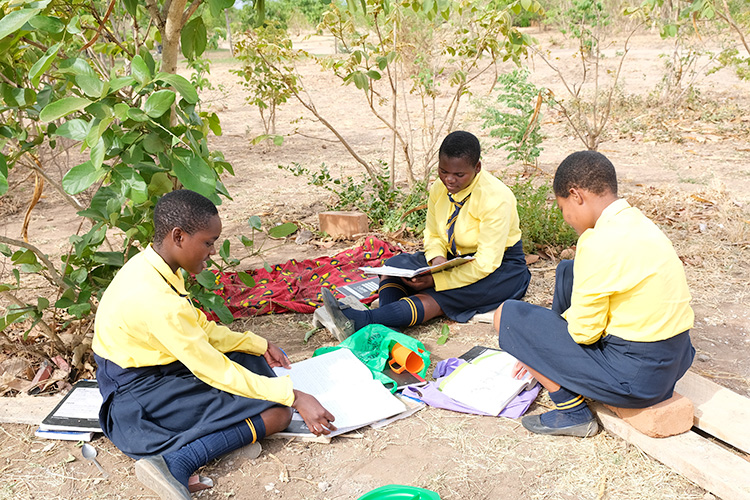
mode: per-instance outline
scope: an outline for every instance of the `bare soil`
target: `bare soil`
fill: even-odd
[[[236,453],[209,464],[199,472],[217,483],[196,498],[287,499],[355,499],[371,489],[394,482],[430,488],[446,499],[708,499],[712,496],[627,443],[604,432],[591,439],[551,438],[528,434],[516,420],[473,416],[426,408],[414,416],[379,430],[369,429],[322,444],[274,439],[263,441],[264,453],[254,461]],[[697,319],[691,335],[698,354],[692,369],[746,396],[750,395],[750,297],[748,293],[750,221],[750,86],[725,69],[696,82],[702,98],[673,112],[646,110],[636,117],[626,107],[654,90],[664,72],[660,55],[671,48],[656,35],[645,34],[632,40],[622,79],[623,96],[616,104],[605,142],[599,147],[618,168],[622,195],[641,208],[667,232],[685,264]],[[315,233],[318,212],[329,207],[330,193],[277,168],[295,162],[312,169],[325,162],[333,174],[362,174],[344,148],[293,101],[279,109],[278,132],[287,136],[282,147],[249,142],[263,130],[256,110],[247,104],[227,52],[218,52],[209,77],[215,89],[203,92],[209,107],[219,113],[224,133],[211,142],[232,164],[237,175],[224,179],[233,198],[220,207],[226,237],[249,233],[245,220],[259,214],[267,222],[293,221]],[[32,426],[1,424],[0,433],[0,499],[157,498],[134,477],[133,462],[102,436],[93,442],[110,479],[102,479],[94,466],[84,460],[76,443],[37,440]],[[390,159],[388,131],[370,115],[357,89],[343,86],[309,62],[300,66],[304,81],[317,106],[362,155],[374,161]],[[306,344],[302,339],[310,327],[310,315],[286,314],[239,320],[232,327],[249,329],[284,346],[293,362],[309,357],[316,348],[336,342],[326,331],[317,331]],[[460,354],[476,344],[492,346],[498,343],[489,325],[435,321],[408,331],[423,342],[432,353],[432,363]],[[50,188],[31,217],[30,234],[35,243],[53,256],[62,254],[80,222],[71,208]],[[537,174],[548,179],[563,156],[583,147],[559,114],[545,109],[541,130],[546,136]],[[465,100],[457,125],[478,134],[484,143],[483,165],[510,182],[523,170],[506,162],[504,152],[486,147],[493,141],[481,127],[477,109]],[[267,243],[265,257],[271,263],[330,254],[354,242],[316,240],[300,246],[290,241]],[[2,233],[17,239],[33,184],[20,178],[17,191],[1,199]],[[526,301],[548,306],[556,263],[544,257],[532,266],[532,283]],[[534,83],[551,87],[558,97],[565,93],[554,73],[538,57],[531,62]],[[572,68],[571,51],[560,35],[535,32],[542,44]],[[297,43],[313,53],[332,53],[332,39],[318,36]],[[486,95],[493,81],[487,75],[473,89],[476,96]],[[450,338],[443,346],[436,343],[443,322],[450,326]],[[546,398],[542,396],[531,411],[544,411]],[[261,266],[261,259],[247,260],[247,268]]]

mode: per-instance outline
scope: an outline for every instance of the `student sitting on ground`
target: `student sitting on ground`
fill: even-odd
[[[379,308],[365,311],[342,309],[328,289],[322,289],[325,308],[344,337],[371,323],[400,328],[416,325],[442,315],[459,322],[466,322],[476,314],[491,311],[508,299],[520,299],[526,292],[530,278],[523,251],[515,198],[510,189],[494,176],[482,170],[479,141],[473,134],[458,130],[446,136],[439,150],[438,177],[430,189],[423,252],[396,255],[387,261],[386,265],[410,269],[439,264],[457,256],[473,255],[475,260],[441,272],[410,278],[382,277],[379,288]]]
[[[222,228],[217,209],[209,199],[189,190],[179,190],[163,195],[154,209],[154,243],[126,263],[103,294],[96,316],[93,348],[98,367],[97,378],[104,401],[100,413],[100,423],[105,435],[124,453],[136,460],[136,476],[163,499],[189,499],[188,480],[195,470],[217,457],[285,429],[291,420],[291,407],[297,409],[312,432],[318,435],[334,430],[333,417],[313,396],[293,389],[290,377],[275,377],[271,368],[277,366],[289,367],[289,360],[279,347],[250,332],[239,333],[207,320],[206,315],[194,307],[188,296],[180,269],[196,274],[204,270]]]
[[[598,425],[583,397],[624,408],[643,408],[671,398],[676,381],[690,368],[694,354],[689,335],[694,317],[683,266],[667,237],[637,209],[618,197],[616,173],[610,161],[599,152],[583,151],[569,155],[557,169],[553,185],[556,198],[565,220],[579,235],[575,260],[562,260],[557,268],[552,310],[518,301],[508,301],[496,312],[494,324],[499,334],[499,346],[520,360],[515,369],[519,377],[529,371],[547,389],[556,408],[541,415],[526,416],[521,420],[524,427],[535,433],[586,437],[597,433]]]

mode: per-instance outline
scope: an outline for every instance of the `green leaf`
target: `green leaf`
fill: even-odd
[[[253,288],[256,284],[256,283],[253,277],[249,274],[245,272],[241,271],[237,273],[237,275],[241,282],[248,287]]]
[[[86,268],[78,268],[70,273],[70,279],[75,283],[79,285],[85,281],[88,276],[88,272],[87,272]]]
[[[62,182],[63,187],[68,194],[76,194],[88,188],[96,182],[102,179],[107,172],[103,169],[96,169],[90,160],[74,167],[64,175]]]
[[[90,100],[78,97],[66,97],[53,102],[52,102],[43,108],[39,116],[41,121],[48,122],[53,121],[69,114],[83,109],[93,103]]]
[[[195,156],[191,156],[186,164],[182,158],[174,157],[173,170],[179,181],[183,184],[185,188],[195,191],[207,197],[214,195],[216,190],[216,178],[214,172],[202,158]]]
[[[151,80],[151,74],[148,67],[146,63],[140,55],[136,55],[131,62],[131,74],[134,79],[139,83],[143,85]]]
[[[250,247],[254,246],[254,241],[251,239],[241,234],[238,238],[242,244],[246,247]]]
[[[368,77],[374,80],[380,80],[381,78],[381,74],[377,71],[373,70],[369,70],[367,73]]]
[[[142,110],[138,108],[128,108],[127,113],[128,117],[133,120],[139,122],[145,122],[149,120],[148,115]]]
[[[29,78],[35,88],[38,84],[42,76],[51,66],[56,56],[58,51],[62,44],[58,43],[50,47],[42,57],[35,62],[29,71]]]
[[[521,7],[525,10],[529,12],[532,2],[531,0],[520,0]]]
[[[273,238],[284,238],[296,232],[298,228],[296,224],[289,222],[268,229],[268,235]]]
[[[123,3],[126,10],[130,15],[131,17],[135,18],[137,13],[138,1],[139,0],[123,0]]]
[[[206,269],[200,273],[195,276],[196,281],[205,288],[209,290],[214,290],[219,287],[216,283],[216,275],[211,271]]]
[[[91,258],[94,262],[101,264],[108,265],[116,267],[122,267],[124,264],[124,254],[121,252],[94,252]]]
[[[11,260],[14,264],[18,265],[25,264],[33,264],[37,263],[37,258],[35,254],[30,250],[26,249],[27,250],[18,250],[12,255]]]
[[[80,141],[85,140],[90,130],[91,124],[81,119],[72,119],[64,122],[55,130],[55,135],[65,137],[73,140]]]
[[[135,78],[128,76],[124,77],[119,77],[111,79],[109,83],[110,92],[115,92],[123,88],[135,84]]]
[[[0,196],[1,196],[7,192],[9,188],[9,186],[7,178],[7,173],[3,172],[1,168],[0,170]],[[4,164],[5,160],[5,156],[0,153],[1,160]]]
[[[128,104],[122,103],[118,103],[113,106],[114,113],[118,120],[125,120],[128,116],[128,111],[130,108]]]
[[[163,89],[151,94],[146,101],[144,108],[145,113],[152,118],[159,118],[170,109],[176,98],[175,93],[170,90]]]
[[[207,32],[202,17],[198,16],[191,20],[182,28],[180,38],[182,53],[189,61],[201,56],[205,50],[207,42]]]
[[[0,331],[4,331],[7,326],[20,321],[26,317],[30,313],[29,309],[17,312],[10,312],[4,316],[0,318]]]
[[[91,148],[90,153],[90,160],[95,169],[99,169],[103,162],[105,156],[106,148],[104,141],[101,137],[96,144]]]
[[[193,85],[185,78],[179,75],[167,73],[159,73],[155,79],[163,82],[171,86],[181,94],[184,100],[191,104],[194,104],[198,102],[198,95]]]
[[[40,9],[21,9],[9,13],[0,20],[0,39],[2,39],[18,30],[40,11]]]
[[[145,137],[143,141],[143,147],[146,152],[153,155],[161,152],[165,151],[166,146],[157,133],[152,132]]]
[[[259,216],[255,215],[253,215],[248,219],[248,223],[251,228],[257,230],[261,230],[261,220]]]
[[[49,307],[49,301],[47,298],[43,297],[38,297],[37,300],[37,309],[40,313],[41,312]]]
[[[230,248],[231,244],[229,239],[225,239],[221,246],[219,250],[219,254],[225,262],[226,261],[230,259]]]
[[[213,133],[217,136],[222,136],[222,130],[220,124],[220,120],[216,113],[210,113],[207,117],[209,127]]]
[[[118,165],[113,172],[113,181],[120,189],[121,195],[125,198],[130,199],[133,203],[138,204],[145,203],[148,199],[148,187],[142,176],[134,169],[124,165]]]
[[[59,71],[64,74],[96,76],[96,74],[88,62],[81,58],[71,58],[60,61],[59,66]]]
[[[449,328],[447,324],[443,324],[441,329],[441,333],[436,342],[439,345],[443,345],[447,342],[449,335]]]
[[[75,81],[88,97],[94,98],[98,98],[102,97],[105,84],[97,76],[83,75],[77,75]]]
[[[33,17],[29,20],[29,24],[33,27],[41,31],[54,34],[61,33],[65,29],[65,25],[59,18],[55,17],[41,16],[42,15]]]
[[[80,319],[87,315],[91,312],[91,306],[87,302],[82,304],[75,304],[71,306],[67,309],[68,313],[72,315],[78,319]]]

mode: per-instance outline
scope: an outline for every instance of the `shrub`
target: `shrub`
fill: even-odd
[[[358,210],[366,214],[373,227],[386,232],[394,232],[402,230],[412,235],[421,235],[425,227],[427,198],[428,194],[425,183],[419,182],[408,192],[399,187],[391,188],[389,184],[389,172],[386,164],[381,163],[382,170],[375,184],[364,173],[359,180],[349,176],[342,178],[334,178],[325,164],[321,165],[318,171],[313,171],[295,162],[292,166],[279,165],[280,169],[291,172],[294,176],[308,176],[308,184],[321,187],[336,195],[336,202],[329,206],[332,210]]]
[[[534,253],[540,248],[548,247],[559,248],[566,248],[574,244],[577,240],[577,236],[574,230],[564,220],[561,212],[555,203],[549,199],[552,189],[550,184],[544,183],[537,187],[533,186],[533,177],[521,182],[517,178],[515,183],[509,186],[517,200],[524,250],[527,254]]]

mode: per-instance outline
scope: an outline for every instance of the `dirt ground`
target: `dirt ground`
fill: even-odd
[[[273,439],[264,441],[261,457],[252,460],[237,453],[217,460],[199,472],[215,481],[215,487],[195,495],[199,498],[286,499],[355,499],[371,489],[394,482],[428,488],[439,493],[443,499],[711,499],[712,495],[655,461],[627,442],[603,432],[590,439],[532,436],[516,420],[470,416],[427,407],[414,416],[378,430],[368,428],[325,444]],[[664,71],[661,56],[671,48],[656,35],[645,34],[635,39],[623,69],[623,95],[600,149],[617,167],[622,195],[653,218],[671,238],[686,267],[697,319],[691,334],[697,353],[693,370],[745,396],[750,395],[750,310],[748,248],[750,244],[750,86],[725,69],[697,81],[704,109],[687,106],[676,113],[646,112],[634,117],[625,104],[654,91]],[[234,167],[236,176],[224,179],[233,199],[220,207],[226,237],[248,233],[246,219],[260,214],[266,222],[293,221],[315,233],[318,212],[328,208],[329,193],[277,168],[296,162],[313,169],[325,162],[333,174],[361,174],[342,146],[300,106],[291,102],[278,110],[278,132],[287,135],[283,146],[251,145],[250,139],[263,132],[257,111],[246,104],[227,52],[218,52],[209,75],[215,89],[203,92],[209,106],[219,114],[224,134],[211,143]],[[0,425],[0,499],[147,499],[156,497],[136,480],[132,461],[101,436],[92,442],[110,478],[104,480],[93,465],[85,461],[75,443],[37,440],[32,426],[4,424]],[[390,138],[385,128],[371,116],[354,86],[342,87],[310,62],[300,65],[306,87],[320,111],[371,161],[390,159]],[[239,320],[232,327],[250,329],[284,346],[293,362],[308,358],[317,347],[336,343],[326,331],[317,331],[306,344],[302,340],[312,320],[310,315],[286,314]],[[55,256],[67,247],[63,236],[74,233],[79,220],[55,192],[49,189],[32,216],[30,231],[38,246]],[[489,325],[449,323],[450,339],[443,345],[437,345],[442,320],[409,330],[431,350],[433,364],[479,345],[495,346],[497,341]],[[543,109],[542,133],[546,135],[537,174],[548,179],[563,156],[583,148],[558,113]],[[493,142],[481,128],[477,108],[466,99],[458,116],[458,127],[477,133],[485,146],[482,165],[510,182],[522,169],[506,163],[504,152],[486,147]],[[291,239],[264,255],[270,263],[334,253],[354,242],[312,242],[299,246]],[[546,306],[551,300],[555,263],[545,258],[532,265],[532,282],[526,300]],[[1,234],[17,238],[24,213],[10,208],[28,203],[21,189],[17,199],[4,199]],[[537,57],[530,62],[535,84],[551,87],[559,97],[564,92],[553,72]],[[536,37],[563,62],[573,53],[560,36],[535,32]],[[299,40],[297,45],[319,55],[333,51],[329,37]],[[476,96],[485,95],[492,83],[489,75],[472,88]],[[530,411],[544,411],[545,397],[540,397]],[[248,269],[262,264],[257,259],[247,261]],[[33,186],[22,183],[27,198]]]

